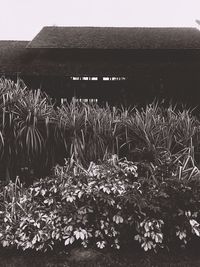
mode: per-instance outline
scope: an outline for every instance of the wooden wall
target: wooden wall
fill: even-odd
[[[200,105],[200,52],[197,50],[163,50],[113,51],[83,51],[85,52],[75,51],[43,50],[39,52],[35,51],[35,56],[32,55],[30,63],[27,60],[27,68],[28,72],[22,71],[20,75],[27,85],[34,89],[41,88],[47,92],[51,97],[59,99],[64,98],[71,99],[74,95],[78,98],[98,98],[100,103],[108,102],[113,105],[118,104],[132,105],[137,104],[145,104],[151,102],[156,98],[161,100],[170,101],[181,104],[187,104],[190,106]],[[102,81],[101,79],[97,81],[75,81],[69,80],[69,77],[76,76],[95,76],[102,77],[107,76],[123,76],[128,79],[125,81]],[[16,75],[9,75],[14,77]]]

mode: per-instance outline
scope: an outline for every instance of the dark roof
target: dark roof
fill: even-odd
[[[131,28],[109,27],[44,27],[28,45],[27,48],[58,48],[81,49],[200,49],[200,31],[195,28]]]
[[[38,35],[31,42],[27,41],[0,41],[0,74],[11,75],[15,75],[18,73],[21,75],[73,75],[120,75],[126,73],[132,74],[136,69],[151,68],[155,65],[156,69],[160,64],[176,64],[176,62],[188,61],[188,64],[199,64],[200,60],[200,32],[194,28],[111,28],[89,27],[44,27]],[[59,48],[74,48],[72,49],[61,49]],[[37,49],[27,49],[29,48],[39,48]],[[118,48],[122,48],[119,52]],[[80,48],[87,48],[81,50]]]
[[[0,41],[0,72],[1,74],[5,73],[9,73],[10,74],[20,72],[22,68],[25,68],[26,62],[24,59],[25,58],[28,51],[27,51],[26,47],[28,43],[28,41]]]

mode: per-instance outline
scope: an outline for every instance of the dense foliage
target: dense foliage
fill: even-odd
[[[120,157],[126,157],[130,160],[135,161],[146,160],[158,165],[163,162],[163,150],[165,155],[176,157],[183,154],[191,157],[193,162],[199,165],[199,149],[200,123],[198,119],[192,115],[190,110],[183,109],[182,111],[170,106],[165,108],[156,104],[149,105],[144,109],[133,108],[133,109],[110,107],[111,106],[102,107],[90,104],[80,103],[73,101],[68,105],[62,105],[57,107],[53,104],[48,96],[39,90],[29,90],[21,80],[15,82],[1,78],[0,81],[0,170],[2,178],[15,178],[17,174],[28,183],[31,183],[33,177],[43,177],[49,173],[56,164],[64,165],[63,158],[73,158],[82,165],[87,168],[91,161],[98,162],[110,157],[110,155],[116,154]]]
[[[173,168],[173,163],[168,163],[161,168],[144,163],[134,163],[125,159],[119,161],[115,154],[112,158],[98,165],[92,162],[87,170],[82,167],[76,162],[66,162],[64,167],[56,166],[54,175],[35,182],[30,187],[26,188],[17,180],[1,188],[0,212],[1,216],[0,229],[0,244],[5,247],[16,247],[25,250],[30,249],[42,251],[53,249],[58,246],[69,248],[73,246],[95,246],[101,249],[111,247],[118,249],[122,246],[138,243],[145,251],[152,250],[156,251],[161,248],[172,248],[176,246],[184,246],[200,238],[200,181],[198,172],[179,177],[179,170]]]
[[[156,104],[149,105],[144,109],[129,109],[78,103],[74,100],[68,105],[62,105],[58,107],[52,104],[50,98],[39,90],[34,91],[28,90],[22,81],[13,82],[9,80],[0,79],[0,172],[3,178],[7,177],[7,182],[0,187],[0,244],[4,247],[10,247],[43,251],[56,248],[67,248],[80,245],[84,247],[95,246],[101,249],[110,247],[118,249],[122,246],[131,246],[136,244],[146,251],[164,248],[185,247],[192,243],[199,242],[200,232],[200,175],[199,164],[200,120],[189,110],[178,110],[174,107],[163,107]],[[17,176],[16,182],[12,182],[10,178]]]

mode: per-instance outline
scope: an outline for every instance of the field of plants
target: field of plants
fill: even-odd
[[[164,107],[154,104],[146,106],[144,109],[131,108],[101,107],[97,105],[84,104],[73,101],[68,105],[64,105],[57,107],[51,102],[50,98],[39,90],[28,90],[24,83],[19,79],[16,84],[15,82],[1,78],[0,83],[0,160],[2,178],[9,180],[17,176],[26,176],[41,177],[47,175],[57,164],[64,165],[64,158],[73,159],[85,167],[88,167],[91,161],[96,162],[104,160],[115,154],[121,158],[125,157],[129,160],[136,161],[146,161],[159,165],[168,159],[182,164],[181,175],[185,175],[189,170],[196,174],[197,168],[187,169],[185,162],[189,160],[193,168],[200,163],[199,155],[200,147],[200,122],[198,118],[192,115],[192,111],[186,109],[178,110],[173,106]]]
[[[29,90],[21,80],[15,82],[1,78],[0,83],[0,174],[1,178],[0,197],[0,243],[3,248],[46,253],[50,251],[68,251],[79,247],[96,249],[102,251],[109,249],[116,250],[125,250],[130,248],[148,253],[164,251],[171,251],[192,250],[200,245],[200,121],[197,112],[183,108],[178,110],[175,106],[164,106],[154,103],[143,108],[133,107],[129,108],[121,107],[100,106],[93,104],[78,103],[74,100],[67,105],[56,106],[47,95],[39,90]]]

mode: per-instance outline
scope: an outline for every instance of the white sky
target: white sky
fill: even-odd
[[[196,27],[195,19],[200,19],[200,0],[0,0],[0,40],[31,40],[40,30],[44,26],[50,26],[54,25],[59,26],[117,26],[138,27],[142,26],[151,27],[157,26],[158,27]]]

